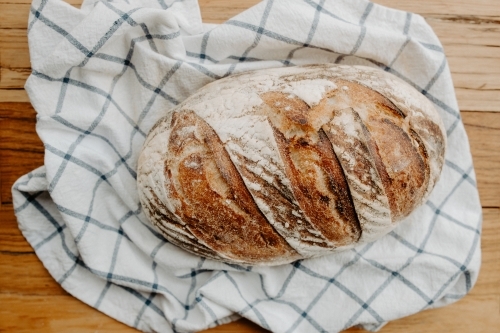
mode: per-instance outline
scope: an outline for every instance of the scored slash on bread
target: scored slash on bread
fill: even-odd
[[[172,131],[169,142],[169,148],[165,162],[165,172],[170,181],[167,190],[171,198],[177,203],[176,212],[198,239],[218,253],[244,261],[271,260],[276,257],[287,257],[296,256],[296,252],[287,243],[269,224],[258,208],[214,130],[192,111],[174,113],[172,119]]]
[[[380,70],[358,66],[314,65],[262,70],[234,75],[207,85],[159,120],[147,137],[138,165],[138,187],[145,214],[169,241],[189,251],[209,258],[236,263],[275,265],[325,254],[376,240],[391,230],[427,198],[438,178],[443,164],[446,139],[441,120],[428,100],[404,82]]]

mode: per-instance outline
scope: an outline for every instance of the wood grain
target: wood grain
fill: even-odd
[[[0,295],[0,319],[2,331],[7,332],[27,333],[30,332],[136,332],[138,331],[125,325],[99,312],[69,295],[55,295],[51,296],[37,295],[24,295],[23,297],[13,294],[1,292]],[[20,312],[18,309],[24,309]]]
[[[500,72],[500,6],[497,0],[421,0],[376,0],[379,4],[422,14],[440,39],[448,58],[464,123],[470,142],[484,217],[481,241],[482,255],[482,269],[474,289],[464,299],[444,308],[425,311],[390,323],[382,329],[381,333],[404,332],[500,332],[500,111]],[[35,131],[35,113],[23,88],[31,70],[26,33],[28,14],[31,0],[0,0],[0,297],[0,332],[132,332],[136,331],[81,302],[65,292],[50,276],[20,232],[13,211],[10,188],[15,180],[43,163],[43,146]],[[220,23],[259,2],[258,0],[200,0],[202,18],[207,22]],[[214,328],[205,332],[266,332],[261,327],[243,319],[236,322]],[[82,0],[69,0],[70,3],[78,7]],[[347,332],[361,332],[361,329],[352,328]]]
[[[500,8],[496,1],[484,0],[478,0],[474,1],[466,0],[456,0],[452,1],[444,0],[427,0],[423,1],[405,0],[378,0],[373,2],[393,8],[417,13],[425,16],[429,14],[438,14],[440,15],[444,13],[451,15],[480,16],[480,15],[489,16],[500,16]]]
[[[29,172],[42,165],[43,165],[43,153],[39,153],[20,150],[0,149],[0,201],[2,205],[8,204],[12,203],[11,188],[14,182],[21,176]]]
[[[3,205],[0,209],[0,254],[16,256],[16,255],[27,254],[33,254],[34,252],[32,248],[27,241],[26,241],[18,227],[17,220],[12,209],[12,205]],[[0,261],[0,266],[3,266],[3,260]],[[7,268],[0,270],[1,272],[5,272]],[[0,283],[0,287],[5,284]]]
[[[25,90],[20,88],[16,88],[18,89],[0,89],[0,103],[3,102],[20,102],[29,103],[29,99],[27,94]]]
[[[9,309],[0,307],[0,321],[5,332],[28,333],[37,332],[41,333],[48,332],[82,332],[130,333],[138,331],[99,312],[69,295],[45,296],[31,295],[27,295],[23,298],[19,298],[15,295],[9,294],[0,294],[0,304],[9,304],[13,306]],[[219,333],[249,333],[268,332],[257,325],[247,320],[243,319],[226,325],[219,326],[213,329],[207,330],[204,332]],[[14,310],[22,307],[25,311],[21,312]],[[47,312],[52,313],[51,317],[47,316]],[[39,310],[44,308],[44,312]]]
[[[477,180],[481,202],[483,207],[500,207],[500,113],[481,112],[480,114],[471,112],[462,112],[461,115],[469,138]]]

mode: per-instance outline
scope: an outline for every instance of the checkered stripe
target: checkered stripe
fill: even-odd
[[[30,41],[48,41],[32,51],[33,72],[26,86],[38,115],[38,129],[46,150],[46,165],[18,179],[13,189],[15,209],[24,234],[55,279],[76,297],[127,324],[145,331],[193,331],[221,324],[243,316],[272,331],[287,332],[333,332],[359,324],[368,329],[377,329],[390,320],[428,308],[447,304],[464,296],[475,282],[478,273],[481,214],[472,162],[454,95],[447,62],[438,40],[420,16],[392,10],[364,1],[295,0],[286,2],[269,0],[209,31],[185,38],[185,31],[196,30],[196,3],[188,0],[144,1],[131,5],[126,1],[89,1],[83,4],[84,18],[68,6],[53,0],[33,1],[28,29]],[[272,268],[231,265],[192,256],[166,242],[144,217],[135,191],[136,161],[146,134],[157,119],[200,87],[218,78],[251,69],[296,65],[317,62],[377,66],[399,77],[423,93],[438,108],[446,127],[449,144],[442,179],[426,204],[382,240],[334,255]],[[380,53],[377,47],[385,32],[394,37]],[[431,279],[426,273],[430,268],[435,272]],[[64,11],[76,21],[61,16]]]

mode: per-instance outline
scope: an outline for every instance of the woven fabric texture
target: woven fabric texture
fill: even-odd
[[[374,331],[391,320],[456,301],[467,294],[477,279],[480,263],[481,210],[468,140],[460,116],[447,61],[440,42],[421,16],[383,7],[364,0],[271,0],[262,2],[220,25],[203,25],[196,0],[85,1],[79,10],[59,0],[36,0],[32,3],[28,29],[32,72],[25,87],[37,114],[37,131],[45,146],[45,165],[19,179],[13,186],[14,205],[20,228],[49,272],[65,290],[89,305],[129,325],[148,332],[187,332],[200,330],[245,317],[274,332],[336,332],[357,324]],[[313,63],[355,64],[378,67],[399,77],[420,91],[434,104],[445,124],[448,140],[446,159],[441,178],[429,199],[393,231],[378,241],[344,252],[275,267],[251,267],[226,264],[194,256],[168,243],[149,223],[141,210],[136,187],[136,169],[139,152],[149,130],[159,118],[205,84],[229,75],[249,70]]]

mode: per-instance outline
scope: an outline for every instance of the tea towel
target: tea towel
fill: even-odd
[[[245,317],[272,332],[335,332],[357,325],[375,331],[389,321],[427,309],[452,303],[467,294],[477,279],[480,262],[481,211],[468,141],[458,109],[447,61],[439,40],[421,16],[380,6],[364,0],[266,0],[219,25],[203,25],[197,1],[191,0],[85,0],[80,10],[60,0],[36,0],[31,4],[28,31],[32,72],[25,87],[37,114],[37,132],[46,147],[44,165],[19,179],[13,187],[14,204],[20,228],[53,278],[75,297],[116,319],[145,332],[194,332]],[[448,140],[446,159],[441,178],[427,202],[413,213],[392,232],[378,241],[344,252],[275,267],[255,267],[226,264],[194,256],[168,243],[149,223],[142,212],[136,189],[136,171],[138,155],[148,131],[159,118],[205,84],[232,74],[255,69],[300,65],[313,63],[357,64],[381,68],[403,79],[422,93],[434,104],[445,124]]]

